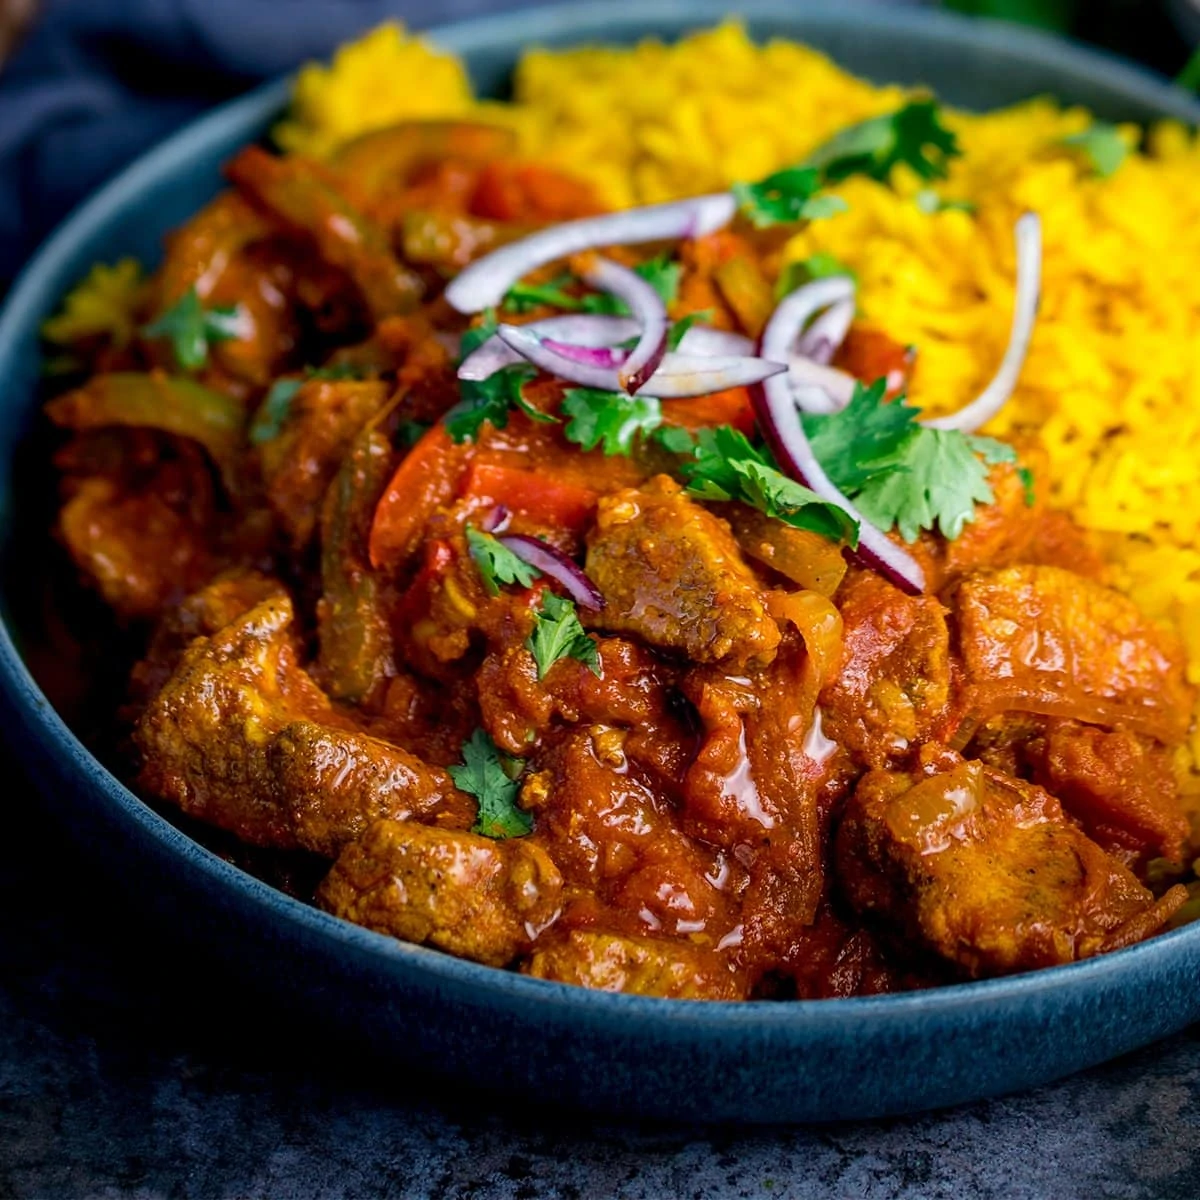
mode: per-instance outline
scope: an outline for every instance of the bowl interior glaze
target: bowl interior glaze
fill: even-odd
[[[399,1061],[495,1092],[628,1115],[738,1122],[833,1120],[910,1112],[1033,1086],[1131,1050],[1200,1019],[1200,926],[1180,930],[1105,958],[1023,976],[900,996],[804,1003],[698,1004],[594,993],[496,971],[375,935],[294,901],[211,854],[143,804],[96,761],[50,706],[22,661],[24,560],[32,541],[14,535],[21,516],[13,464],[32,424],[39,388],[38,324],[94,260],[130,255],[156,262],[164,235],[202,205],[221,186],[220,165],[241,145],[262,136],[285,103],[287,84],[280,81],[218,109],[139,160],[80,208],[37,254],[0,313],[0,523],[4,551],[0,617],[0,702],[5,728],[53,808],[79,838],[155,911],[158,922],[134,931],[152,955],[166,927],[219,955],[234,979],[253,980],[260,992],[384,1070]],[[1196,124],[1200,111],[1196,100],[1120,60],[1012,27],[915,10],[837,4],[749,3],[738,5],[755,36],[791,36],[823,48],[846,66],[878,81],[927,84],[952,103],[981,110],[1045,92],[1089,106],[1104,118],[1144,121],[1168,115]],[[523,46],[676,35],[722,18],[729,5],[708,0],[647,0],[635,6],[592,3],[523,11],[436,30],[437,41],[464,56],[481,91],[501,92]]]

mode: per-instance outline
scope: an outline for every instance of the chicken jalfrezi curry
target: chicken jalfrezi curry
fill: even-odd
[[[889,571],[856,540],[867,519],[793,478],[763,422],[764,334],[781,289],[783,236],[736,215],[713,229],[598,243],[607,262],[658,287],[673,333],[634,369],[645,324],[635,296],[605,295],[596,251],[570,242],[482,313],[451,304],[445,287],[473,262],[604,214],[587,185],[515,155],[510,134],[487,126],[425,123],[368,134],[325,164],[249,147],[226,167],[231,186],[171,237],[130,341],[85,345],[86,374],[46,410],[60,432],[58,537],[83,581],[142,644],[121,703],[134,785],[144,797],[270,852],[313,855],[323,877],[307,899],[348,921],[478,962],[588,987],[683,999],[819,998],[884,992],[1052,966],[1122,947],[1160,931],[1186,896],[1147,885],[1148,862],[1183,859],[1189,835],[1172,765],[1193,708],[1179,644],[1106,583],[1106,565],[1068,514],[1045,507],[1035,443],[967,456],[987,485],[954,529],[883,530],[920,576]],[[834,395],[845,380],[885,418],[901,412],[921,357],[852,315],[798,370]],[[587,371],[614,371],[616,388],[580,387],[520,354],[521,332],[558,320],[565,332],[534,347]],[[496,361],[464,380],[462,363],[481,348]]]

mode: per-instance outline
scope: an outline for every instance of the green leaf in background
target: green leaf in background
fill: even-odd
[[[1106,178],[1114,174],[1126,159],[1129,149],[1118,127],[1097,120],[1086,130],[1062,139],[1062,145],[1078,152],[1098,176]]]
[[[1195,51],[1175,80],[1176,85],[1191,91],[1200,91],[1200,46]]]
[[[968,14],[1001,19],[1058,31],[1064,31],[1070,28],[1080,8],[1080,0],[945,0],[945,7]]]

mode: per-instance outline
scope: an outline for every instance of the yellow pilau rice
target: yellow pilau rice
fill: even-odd
[[[1013,224],[1022,211],[1033,209],[1043,217],[1045,247],[1043,303],[1029,360],[1013,399],[988,431],[1001,436],[1036,430],[1050,457],[1049,496],[1105,541],[1119,584],[1155,617],[1176,621],[1188,647],[1193,682],[1200,683],[1200,474],[1195,460],[1200,431],[1200,145],[1182,126],[1165,124],[1150,132],[1148,153],[1132,153],[1110,178],[1100,178],[1061,139],[1090,127],[1089,114],[1039,99],[994,114],[948,114],[964,153],[937,192],[974,208],[927,213],[914,200],[922,184],[898,169],[889,186],[858,178],[839,188],[849,211],[809,225],[788,247],[794,259],[827,250],[856,270],[863,318],[920,351],[910,399],[938,413],[960,407],[986,383],[1001,358],[1010,328],[1014,288]],[[751,180],[799,160],[842,126],[898,107],[905,91],[866,84],[809,48],[778,41],[757,47],[734,22],[669,45],[651,40],[633,49],[590,48],[529,52],[518,66],[512,105],[473,101],[464,72],[454,59],[390,24],[338,52],[331,66],[308,66],[298,77],[293,113],[276,132],[281,146],[319,155],[369,128],[412,117],[480,117],[511,125],[520,133],[524,153],[590,179],[614,206],[666,200]],[[1200,735],[1194,735],[1193,758],[1200,763]],[[1122,131],[1132,146],[1139,131]]]

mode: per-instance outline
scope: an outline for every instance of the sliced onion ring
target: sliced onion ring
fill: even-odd
[[[783,363],[769,362],[757,357],[723,356],[696,356],[678,353],[666,353],[657,371],[636,391],[638,395],[662,398],[688,398],[753,384],[765,378],[784,374],[787,369]],[[622,390],[617,370],[583,363],[557,352],[546,344],[526,326],[501,325],[497,332],[506,344],[538,368],[556,377],[579,386],[614,392]]]
[[[924,572],[912,556],[894,543],[878,528],[865,519],[852,503],[830,480],[813,453],[801,421],[797,400],[786,376],[777,376],[767,379],[750,391],[757,421],[782,470],[843,510],[860,525],[858,555],[904,590],[914,594],[923,593],[925,586]],[[781,302],[765,328],[761,344],[764,357],[786,356],[814,309],[814,290],[835,280],[824,280],[797,290]]]
[[[543,338],[552,339],[582,347],[616,346],[638,335],[639,327],[634,318],[616,315],[572,313],[546,318],[523,326]],[[523,357],[494,334],[463,360],[457,371],[458,379],[481,381],[507,366],[523,361]]]
[[[591,287],[611,293],[626,304],[639,325],[638,341],[618,370],[619,384],[631,396],[640,388],[659,365],[667,348],[669,319],[665,303],[655,288],[633,270],[611,260],[598,257],[588,262],[581,271],[581,279]]]
[[[506,534],[496,539],[519,558],[561,584],[571,597],[580,607],[599,612],[605,605],[604,597],[596,586],[573,560],[555,547],[537,538],[523,534]]]
[[[843,343],[852,324],[856,309],[855,300],[851,298],[830,305],[823,313],[818,315],[799,337],[796,346],[797,354],[819,365],[827,366]]]
[[[613,350],[612,366],[623,363],[628,353],[619,345],[638,335],[638,324],[633,318],[606,314],[574,313],[546,318],[525,324],[522,328],[534,333],[551,347],[568,356],[587,362],[587,356],[576,352],[580,350],[605,347]],[[677,348],[680,353],[699,356],[752,357],[755,349],[753,340],[744,335],[703,325],[693,325],[687,329]],[[497,335],[493,335],[463,360],[457,371],[458,379],[482,381],[502,368],[526,360]],[[576,351],[566,350],[569,343]]]
[[[839,411],[848,405],[853,396],[857,380],[848,373],[794,354],[789,359],[789,380],[801,410],[808,412],[827,413]]]
[[[1029,351],[1040,301],[1042,266],[1042,242],[1040,217],[1035,213],[1027,212],[1020,217],[1015,228],[1017,267],[1016,292],[1013,319],[1008,346],[995,376],[977,398],[955,413],[925,421],[926,425],[935,429],[973,432],[983,426],[999,412],[1014,391]]]
[[[457,311],[468,315],[499,304],[512,285],[538,267],[590,249],[701,236],[722,228],[733,218],[738,203],[731,193],[716,193],[695,198],[579,219],[552,226],[498,249],[469,265],[445,288],[445,299]]]

